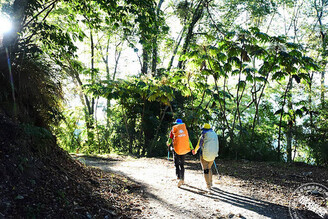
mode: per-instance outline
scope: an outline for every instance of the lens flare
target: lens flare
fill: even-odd
[[[7,17],[0,16],[0,34],[3,34],[7,32],[11,31],[12,27],[12,25],[9,19],[5,18]]]

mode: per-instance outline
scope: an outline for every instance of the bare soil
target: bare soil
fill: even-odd
[[[305,183],[314,182],[320,183],[327,186],[328,182],[328,173],[327,169],[300,164],[291,164],[220,160],[216,161],[219,173],[219,176],[214,168],[212,170],[214,174],[214,185],[212,190],[209,194],[205,189],[205,183],[199,162],[194,156],[188,156],[186,160],[185,184],[180,188],[177,187],[177,180],[175,176],[175,170],[172,158],[170,160],[158,158],[137,158],[118,156],[116,157],[78,157],[79,160],[89,166],[98,167],[107,172],[114,172],[124,176],[140,185],[140,192],[145,199],[141,214],[137,217],[142,218],[278,218],[290,218],[288,206],[289,202],[289,196],[296,188]]]
[[[214,175],[214,186],[211,193],[206,193],[204,181],[199,161],[193,156],[187,156],[185,179],[186,184],[178,189],[172,157],[169,161],[163,158],[135,158],[123,156],[111,156],[95,157],[76,155],[70,155],[58,147],[53,137],[40,134],[40,130],[26,129],[17,122],[0,113],[0,218],[108,218],[289,218],[288,207],[290,194],[297,188],[305,183],[314,182],[328,186],[328,172],[326,168],[315,167],[297,163],[292,164],[220,160],[216,160],[219,174]]]
[[[102,218],[138,218],[142,211],[142,207],[143,199],[139,193],[140,189],[140,185],[132,181],[121,175],[103,172],[98,168],[87,167],[82,163],[75,160],[66,152],[57,146],[55,140],[51,136],[46,138],[37,131],[29,130],[28,132],[17,122],[0,113],[0,219],[15,218],[75,218],[79,219]]]

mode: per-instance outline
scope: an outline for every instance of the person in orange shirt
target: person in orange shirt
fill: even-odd
[[[194,149],[190,140],[186,126],[182,121],[181,119],[177,119],[174,126],[172,128],[167,144],[168,148],[170,146],[173,141],[174,155],[174,162],[176,170],[176,174],[178,181],[179,179],[178,186],[178,187],[182,187],[180,186],[184,184],[184,177],[185,167],[184,169],[185,156],[188,152],[192,151],[192,153],[194,153]]]

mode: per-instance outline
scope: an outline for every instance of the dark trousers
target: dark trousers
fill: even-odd
[[[184,165],[185,159],[185,155],[178,155],[174,150],[174,162],[176,170],[176,175],[178,179],[184,180],[184,174],[185,170]]]

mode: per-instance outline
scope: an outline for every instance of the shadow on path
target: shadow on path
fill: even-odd
[[[283,206],[249,197],[225,191],[220,189],[216,187],[212,187],[211,192],[206,191],[202,189],[186,184],[179,188],[199,195],[215,200],[227,203],[237,207],[243,208],[257,213],[263,216],[280,219],[285,218],[289,218],[289,211],[288,207]]]
[[[179,188],[185,191],[196,194],[202,197],[206,197],[218,202],[217,207],[219,209],[229,205],[220,205],[220,201],[221,202],[237,207],[244,209],[246,211],[252,211],[264,217],[275,218],[280,219],[289,218],[288,207],[283,206],[249,197],[237,194],[231,192],[225,191],[216,187],[213,187],[210,193],[202,189],[186,184]],[[132,179],[130,175],[123,172],[124,171],[115,170],[114,166],[123,161],[119,159],[108,158],[104,158],[84,157],[82,161],[89,166],[95,166],[99,167],[103,170],[109,172],[114,172],[121,175],[126,177],[130,180],[140,185],[140,189],[142,189],[145,196],[154,200],[159,205],[164,206],[170,213],[175,215],[167,215],[170,216],[177,216],[183,219],[183,216],[192,215],[196,218],[205,218],[201,211],[198,209],[187,209],[183,208],[171,203],[159,196],[151,192],[151,191],[148,187],[147,183],[134,179]],[[189,169],[201,169],[200,164],[194,161],[191,161],[186,164],[195,167]],[[241,215],[240,218],[246,218]],[[245,213],[247,217],[247,213]]]

